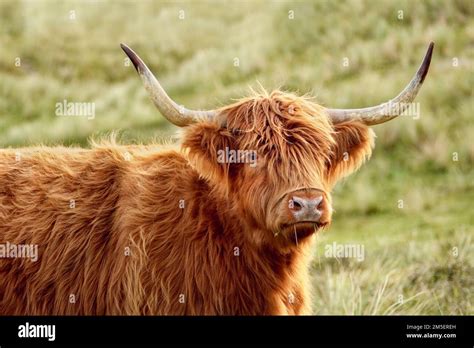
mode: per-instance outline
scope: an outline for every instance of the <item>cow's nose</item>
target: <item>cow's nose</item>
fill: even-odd
[[[321,218],[322,212],[323,195],[319,194],[315,196],[307,197],[300,195],[293,194],[289,202],[289,209],[295,220],[295,221],[300,222],[306,221],[311,222],[317,222]]]

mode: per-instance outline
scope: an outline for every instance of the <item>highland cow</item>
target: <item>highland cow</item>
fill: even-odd
[[[267,315],[312,313],[308,269],[316,232],[331,223],[331,190],[337,181],[355,171],[370,156],[375,137],[369,126],[385,122],[399,115],[415,97],[427,73],[433,48],[431,43],[422,65],[408,86],[393,100],[374,107],[346,110],[325,108],[306,98],[278,91],[253,95],[232,105],[209,111],[193,111],[180,106],[170,99],[143,61],[126,45],[121,46],[133,63],[161,114],[174,124],[184,127],[179,145],[122,146],[113,142],[94,144],[91,149],[36,147],[0,150],[0,244],[38,246],[37,261],[18,255],[0,258],[0,315]],[[251,153],[252,162],[243,158],[222,160],[222,151],[228,154]]]

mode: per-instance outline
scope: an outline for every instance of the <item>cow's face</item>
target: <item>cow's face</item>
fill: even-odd
[[[271,243],[281,245],[295,245],[330,223],[332,212],[330,191],[338,179],[353,172],[371,152],[373,137],[371,130],[361,123],[352,121],[333,126],[321,107],[304,98],[280,92],[274,92],[270,95],[253,97],[222,109],[218,122],[203,122],[186,128],[183,145],[188,148],[190,161],[223,198],[234,203],[235,209],[253,233],[250,237],[257,243]]]

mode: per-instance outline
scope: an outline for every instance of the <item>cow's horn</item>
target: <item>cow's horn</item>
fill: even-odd
[[[333,123],[339,123],[348,120],[357,119],[368,125],[374,125],[386,122],[402,114],[409,106],[416,96],[426,76],[430,65],[434,45],[431,41],[422,63],[414,77],[401,93],[396,97],[385,103],[375,106],[357,109],[327,109],[327,112]]]
[[[125,44],[121,44],[121,47],[133,63],[143,82],[146,89],[155,105],[164,117],[168,119],[173,124],[181,127],[205,120],[212,120],[216,115],[216,111],[212,110],[206,111],[191,110],[179,105],[169,97],[153,74],[137,54]]]

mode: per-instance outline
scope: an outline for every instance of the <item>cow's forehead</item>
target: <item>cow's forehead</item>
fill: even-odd
[[[227,124],[234,130],[253,130],[259,133],[266,131],[273,130],[277,132],[281,130],[288,132],[302,127],[306,129],[310,132],[315,129],[321,132],[331,132],[332,128],[331,124],[323,108],[311,99],[307,97],[279,91],[275,91],[265,95],[257,95],[242,99],[236,103],[223,108],[222,111],[226,114],[227,120]]]

